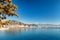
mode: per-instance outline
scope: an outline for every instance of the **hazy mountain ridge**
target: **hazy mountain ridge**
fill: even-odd
[[[48,24],[26,24],[18,21],[12,20],[9,21],[12,22],[8,25],[19,25],[19,27],[25,27],[36,28],[60,28],[60,25]]]
[[[31,28],[35,27],[35,28],[39,25],[33,24],[28,24],[21,22],[14,20],[10,20],[10,22],[9,26],[13,26],[11,25],[18,27],[26,27],[29,28],[27,27]]]

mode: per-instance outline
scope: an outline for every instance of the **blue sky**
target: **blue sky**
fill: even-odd
[[[15,11],[19,14],[20,18],[19,21],[26,23],[46,23],[59,24],[60,22],[60,0],[12,0],[13,4],[17,5],[18,7],[19,8]],[[12,18],[9,19],[15,19],[16,21],[16,17],[14,17]],[[17,18],[17,20],[18,20],[18,19]]]

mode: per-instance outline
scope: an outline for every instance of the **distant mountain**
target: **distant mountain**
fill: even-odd
[[[14,20],[10,20],[10,25],[18,24],[22,24],[22,22],[19,22]]]
[[[12,20],[9,21],[12,22],[8,25],[19,25],[19,27],[25,27],[36,28],[60,28],[60,25],[48,24],[26,24],[18,21]]]
[[[10,20],[10,24],[8,25],[15,25],[26,26],[28,27],[31,26],[29,27],[33,26],[31,27],[35,26],[39,26],[35,24],[28,24],[17,21],[13,20]]]
[[[10,24],[12,25],[16,24],[23,25],[27,25],[38,26],[35,24],[28,24],[21,22],[13,20],[10,20]]]

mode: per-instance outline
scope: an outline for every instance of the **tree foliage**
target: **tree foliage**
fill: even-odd
[[[18,8],[16,6],[12,4],[12,0],[0,0],[0,19],[6,19],[6,15],[9,16],[17,16],[18,17],[17,13],[15,13],[15,10]]]

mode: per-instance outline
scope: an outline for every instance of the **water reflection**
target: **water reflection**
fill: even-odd
[[[0,34],[6,34],[4,33],[15,35],[13,34],[17,34],[19,31],[19,33],[28,32],[36,32],[34,33],[38,32],[36,33],[40,32],[38,33],[43,32],[57,32],[55,33],[60,32],[60,29],[46,29],[34,28],[11,28],[8,30],[0,31]]]
[[[15,35],[28,32],[36,32],[37,30],[37,28],[9,28],[9,30],[0,31],[0,35],[1,33],[0,37],[2,35],[11,35],[9,36],[14,35]]]
[[[17,39],[22,40],[27,40],[31,39],[32,40],[36,40],[49,39],[50,38],[51,39],[52,38],[57,39],[55,38],[59,39],[60,37],[60,29],[46,29],[34,28],[10,28],[9,30],[1,31],[0,32],[0,39],[3,40],[19,40]]]

